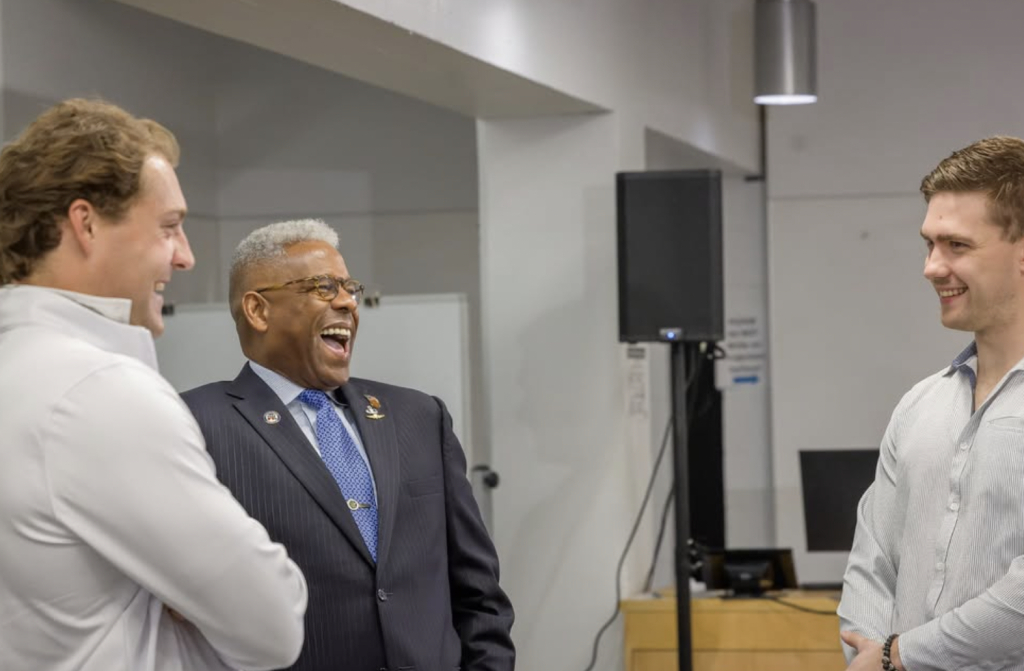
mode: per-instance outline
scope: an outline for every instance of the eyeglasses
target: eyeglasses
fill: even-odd
[[[306,283],[313,283],[304,291],[309,292],[316,292],[319,297],[326,301],[333,301],[339,294],[339,287],[344,289],[354,300],[357,304],[361,302],[365,289],[363,284],[351,278],[347,279],[325,275],[318,275],[292,280],[281,284],[255,289],[256,293],[286,288],[293,284]]]

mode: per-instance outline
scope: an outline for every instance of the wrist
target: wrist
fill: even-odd
[[[891,659],[894,666],[896,667],[897,671],[906,671],[901,659],[899,652],[899,639],[898,636],[894,639],[891,649]]]
[[[899,652],[899,647],[898,634],[891,634],[885,641],[883,645],[882,656],[882,671],[906,671],[901,659]]]

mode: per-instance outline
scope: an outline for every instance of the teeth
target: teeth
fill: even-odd
[[[956,296],[962,294],[966,292],[966,288],[958,288],[960,289],[942,290],[938,290],[938,294],[942,297],[951,297]]]
[[[157,282],[155,286],[155,290],[158,292],[162,292],[165,288],[166,287],[166,283],[162,282]]]
[[[344,338],[350,338],[351,334],[350,330],[346,328],[330,328],[322,331],[321,334],[323,336],[330,336],[330,335],[343,337]]]

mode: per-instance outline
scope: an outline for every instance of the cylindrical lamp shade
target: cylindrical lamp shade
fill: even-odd
[[[812,0],[756,0],[755,11],[755,54],[756,88],[754,103],[768,105],[813,103],[817,101],[816,56],[816,9]]]

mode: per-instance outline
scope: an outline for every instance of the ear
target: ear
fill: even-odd
[[[72,237],[78,244],[84,254],[88,255],[93,250],[95,243],[96,226],[99,222],[99,216],[96,210],[87,200],[80,198],[74,200],[68,208],[66,219]]]
[[[266,333],[269,328],[268,319],[270,307],[269,302],[258,293],[254,292],[248,292],[242,296],[241,306],[244,317],[251,328],[258,333]]]

